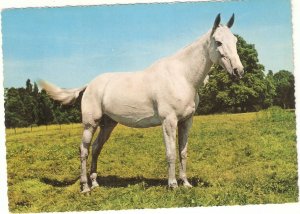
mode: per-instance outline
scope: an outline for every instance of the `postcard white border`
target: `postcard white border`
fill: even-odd
[[[300,213],[300,203],[289,203],[291,204],[261,205],[231,206],[211,207],[184,208],[158,209],[131,210],[111,211],[89,211],[84,213],[144,213],[182,213],[186,212],[193,213],[231,213],[273,213]],[[154,3],[163,2],[167,3],[180,2],[218,1],[222,0],[188,0],[190,1],[182,0],[177,1],[171,0],[143,0],[139,1],[135,0],[61,0],[1,0],[0,10],[12,8],[43,7],[83,6],[114,4]],[[1,32],[0,43],[0,82],[2,83],[2,87],[0,87],[0,140],[1,138],[0,147],[0,209],[1,213],[9,213],[8,208],[7,188],[6,161],[5,139],[4,118],[3,74],[2,39],[2,34]],[[300,27],[300,0],[292,0],[293,43],[294,51],[294,70],[296,94],[296,105],[297,137],[297,147],[298,155],[300,150],[299,145],[299,128],[300,121],[299,117],[300,113],[300,103],[299,99],[300,87]],[[298,171],[298,186],[300,186],[299,180],[300,176],[299,169]],[[298,157],[298,168],[300,163],[299,157]],[[83,213],[81,212],[67,212],[70,213]],[[0,19],[0,32],[2,24]]]

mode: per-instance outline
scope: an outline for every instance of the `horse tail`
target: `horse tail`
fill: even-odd
[[[51,98],[60,102],[65,105],[70,105],[75,103],[81,92],[84,92],[87,86],[87,85],[83,87],[79,88],[70,89],[66,89],[60,88],[52,84],[42,80],[41,81],[40,79],[39,84],[47,93]]]

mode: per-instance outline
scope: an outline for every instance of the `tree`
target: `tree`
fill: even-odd
[[[30,79],[27,79],[26,84],[26,91],[29,93],[33,92],[32,91],[32,85]]]
[[[48,95],[47,95],[45,90],[43,90],[38,94],[37,98],[38,106],[38,119],[39,119],[37,123],[39,125],[45,125],[53,123],[54,116],[53,115],[53,105]]]
[[[285,109],[288,108],[295,108],[295,97],[294,92],[295,94],[294,83],[295,83],[294,76],[291,72],[284,70],[280,70],[280,71],[274,74],[274,81],[276,89],[276,95],[274,101],[275,105],[281,106],[281,107]]]
[[[272,70],[269,70],[267,76],[265,78],[266,89],[267,93],[265,94],[265,98],[263,100],[263,108],[267,108],[273,105],[274,105],[274,101],[276,94],[276,89],[274,77],[273,72]]]
[[[258,58],[258,54],[253,44],[249,44],[240,36],[236,35],[238,40],[237,45],[237,50],[244,68],[245,73],[242,79],[238,81],[234,79],[220,66],[213,66],[209,75],[210,77],[208,83],[204,86],[200,87],[199,91],[200,101],[198,110],[196,112],[205,114],[219,112],[236,112],[240,111],[242,112],[259,110],[259,109],[270,105],[270,101],[274,95],[274,88],[269,80],[266,82],[264,72],[264,66],[259,63]]]
[[[33,96],[33,92],[32,90],[33,88],[30,82],[30,80],[27,80],[26,85],[26,89],[22,88],[18,88],[19,94],[23,104],[25,113],[26,113],[25,119],[28,124],[30,125],[37,124],[38,120],[38,105],[36,97]]]
[[[33,93],[32,91],[34,97],[37,98],[39,94],[39,90],[37,85],[34,81]]]
[[[4,103],[5,111],[5,126],[8,128],[12,128],[26,126],[29,124],[26,120],[26,114],[24,106],[20,96],[19,93],[18,89],[15,88],[5,89],[5,105]]]
[[[81,122],[81,110],[80,112],[81,106],[81,97],[79,97],[75,102],[74,104],[70,105],[62,105],[60,102],[51,100],[53,103],[52,109],[53,111],[53,119],[54,123],[62,124],[67,123],[76,123]]]

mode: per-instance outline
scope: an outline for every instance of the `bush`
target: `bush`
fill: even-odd
[[[261,121],[261,122],[265,121],[266,122],[281,122],[294,120],[295,116],[295,114],[290,111],[285,110],[278,106],[273,106],[265,110],[260,111],[258,114],[257,120]]]

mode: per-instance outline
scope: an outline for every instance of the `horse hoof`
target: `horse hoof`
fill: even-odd
[[[87,189],[85,189],[81,191],[81,194],[88,195],[90,195],[91,191],[89,188]]]
[[[188,188],[192,188],[193,187],[186,178],[180,178],[180,185],[181,183],[184,187]]]
[[[99,187],[99,186],[98,182],[95,181],[93,182],[92,183],[91,189],[94,189]]]
[[[176,183],[172,183],[167,186],[171,189],[175,189],[178,188],[178,184]]]
[[[188,183],[184,183],[183,186],[187,188],[192,188],[193,187],[190,183],[186,182]]]
[[[91,190],[90,189],[88,185],[87,184],[83,184],[82,187],[82,191],[81,192],[82,194],[86,194],[90,193]]]

